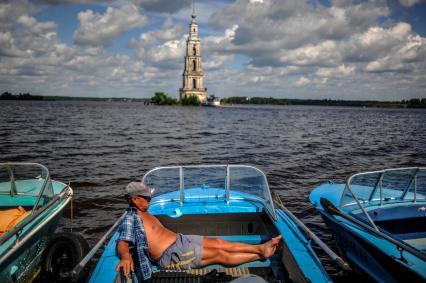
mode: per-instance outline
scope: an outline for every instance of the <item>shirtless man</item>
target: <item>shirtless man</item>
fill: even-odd
[[[152,190],[143,183],[132,182],[126,188],[130,207],[127,215],[119,229],[120,236],[117,241],[117,253],[121,259],[115,270],[122,268],[126,276],[138,266],[142,269],[142,277],[146,280],[151,277],[150,262],[154,261],[162,268],[184,269],[199,268],[206,265],[217,264],[228,266],[236,265],[260,259],[267,259],[273,255],[281,239],[280,235],[263,244],[255,245],[226,241],[219,238],[209,238],[201,236],[177,234],[163,226],[157,218],[147,212],[150,204]],[[132,258],[130,251],[130,244],[137,247],[136,251],[138,256]],[[140,264],[135,264],[135,259]],[[141,229],[137,230],[139,224]]]

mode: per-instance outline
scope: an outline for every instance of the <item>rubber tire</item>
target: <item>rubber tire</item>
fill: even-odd
[[[74,233],[66,233],[58,233],[53,236],[49,242],[45,250],[42,258],[41,271],[42,280],[48,282],[59,282],[63,283],[68,282],[85,282],[90,271],[90,261],[83,269],[77,278],[71,278],[65,275],[69,272],[78,264],[89,251],[89,246],[86,240],[81,235]]]

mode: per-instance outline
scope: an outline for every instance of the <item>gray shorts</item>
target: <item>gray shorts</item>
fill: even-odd
[[[160,267],[164,269],[170,269],[183,270],[197,268],[201,267],[202,251],[202,245],[203,237],[196,235],[187,235],[177,234],[176,238],[176,242],[167,248],[163,254],[157,262]]]

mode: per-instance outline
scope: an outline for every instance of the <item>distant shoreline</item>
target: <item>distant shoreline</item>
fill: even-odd
[[[311,99],[285,99],[258,97],[231,97],[220,100],[223,106],[240,105],[295,105],[318,106],[338,106],[361,107],[394,108],[426,108],[426,98],[419,99],[417,98],[408,100],[394,101],[353,100]],[[0,101],[4,100],[13,101],[98,101],[121,102],[142,102],[146,104],[152,104],[151,98],[119,98],[115,97],[109,98],[83,97],[57,96],[52,96],[32,95],[28,93],[14,95],[5,91],[0,97]]]

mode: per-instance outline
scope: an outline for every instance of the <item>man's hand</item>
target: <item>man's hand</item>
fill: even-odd
[[[131,273],[129,272],[134,272],[134,265],[133,260],[130,254],[129,254],[122,256],[122,257],[119,263],[116,268],[116,271],[120,272],[120,268],[123,268],[124,275],[127,276]]]

